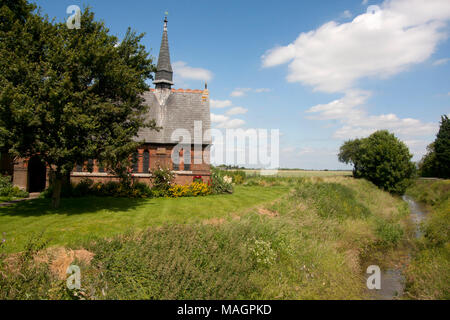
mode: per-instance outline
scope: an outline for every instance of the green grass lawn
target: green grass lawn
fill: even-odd
[[[49,199],[39,199],[22,202],[11,206],[0,208],[0,234],[6,232],[6,250],[10,252],[21,250],[30,236],[37,233],[44,232],[45,238],[51,238],[51,245],[77,245],[78,241],[88,239],[92,237],[108,237],[128,231],[141,230],[151,226],[156,226],[166,224],[180,224],[200,222],[212,218],[229,218],[235,213],[242,212],[249,208],[271,202],[275,200],[288,192],[289,187],[283,186],[268,188],[257,186],[237,186],[233,195],[216,195],[204,197],[175,199],[169,198],[143,199],[108,198],[91,197],[63,199],[59,209],[51,209]]]

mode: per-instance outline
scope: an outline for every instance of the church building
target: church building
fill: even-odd
[[[209,153],[211,145],[210,125],[211,127],[209,94],[206,83],[204,89],[200,90],[180,89],[173,89],[173,72],[171,64],[167,28],[167,17],[164,21],[164,27],[154,83],[155,87],[144,94],[145,103],[150,107],[146,118],[155,119],[156,125],[162,129],[157,131],[146,128],[140,130],[136,141],[144,141],[133,156],[132,178],[136,181],[151,184],[151,170],[160,167],[167,168],[173,171],[175,175],[175,183],[182,184],[190,184],[194,178],[201,176],[206,183],[210,177]],[[13,184],[29,192],[41,192],[49,185],[48,169],[36,156],[29,159],[18,159],[13,164],[1,166],[7,168],[13,176]],[[99,182],[118,181],[117,177],[105,171],[96,160],[92,160],[82,165],[78,165],[71,174],[71,181],[76,183],[86,178]],[[87,170],[88,164],[93,167],[92,173]]]

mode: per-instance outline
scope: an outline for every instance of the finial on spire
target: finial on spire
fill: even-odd
[[[168,11],[165,12],[164,27],[164,31],[167,31],[167,25],[168,21],[167,17],[169,13],[168,12]]]

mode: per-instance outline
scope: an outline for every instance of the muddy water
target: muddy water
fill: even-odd
[[[381,290],[368,290],[369,298],[377,300],[392,300],[401,298],[404,292],[405,284],[405,279],[403,275],[401,266],[396,266],[392,268],[381,269]],[[405,194],[402,199],[409,204],[411,218],[415,225],[415,234],[416,238],[420,238],[423,235],[420,227],[421,222],[426,218],[426,212],[424,208],[410,197]],[[369,275],[366,275],[366,280]]]
[[[422,232],[420,227],[420,223],[425,219],[426,215],[426,211],[423,206],[416,202],[410,197],[406,195],[405,195],[401,198],[408,203],[410,210],[412,219],[416,225],[416,238],[420,238],[422,236]]]

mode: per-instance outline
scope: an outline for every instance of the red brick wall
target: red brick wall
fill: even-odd
[[[134,181],[141,182],[151,185],[150,177],[147,173],[143,173],[143,158],[144,150],[149,150],[149,167],[151,171],[159,166],[173,170],[171,156],[174,145],[155,145],[147,144],[138,149],[138,171],[137,175],[145,175],[140,177],[133,177]],[[211,174],[210,170],[209,157],[210,153],[208,148],[204,146],[199,150],[191,149],[191,166],[190,171],[183,171],[184,167],[183,160],[181,160],[180,168],[181,172],[175,174],[175,183],[184,185],[192,182],[195,176],[202,176],[203,182],[208,182]],[[84,164],[83,173],[73,172],[70,179],[74,183],[78,183],[83,179],[87,178],[91,179],[95,182],[99,182],[106,183],[110,181],[120,181],[117,177],[99,172],[98,164],[95,160],[92,174],[86,171],[86,163]],[[28,185],[28,169],[26,159],[19,159],[14,166],[14,178],[13,183],[26,191]],[[195,159],[200,163],[194,163]],[[47,169],[47,174],[51,171]],[[181,151],[181,159],[183,154]],[[47,179],[47,187],[48,185],[48,177]]]
[[[148,145],[145,145],[138,149],[138,171],[133,178],[134,181],[145,183],[151,186],[150,176],[146,175],[148,173],[143,171],[144,150],[149,150],[149,169],[153,170],[159,167],[168,168],[173,171],[173,166],[171,157],[174,145]],[[208,147],[201,147],[199,151],[192,148],[191,153],[191,167],[189,171],[184,171],[183,155],[183,151],[180,152],[180,172],[175,174],[175,183],[184,185],[192,182],[195,176],[202,176],[203,182],[208,182],[211,174],[210,169],[209,158],[210,152]],[[86,172],[81,175],[78,173],[73,173],[71,179],[72,182],[77,183],[86,177],[95,181],[105,183],[109,181],[118,181],[118,178],[110,175],[106,176],[104,174],[98,173],[98,167],[94,161],[94,172],[90,173]],[[194,163],[196,158],[198,163]]]

